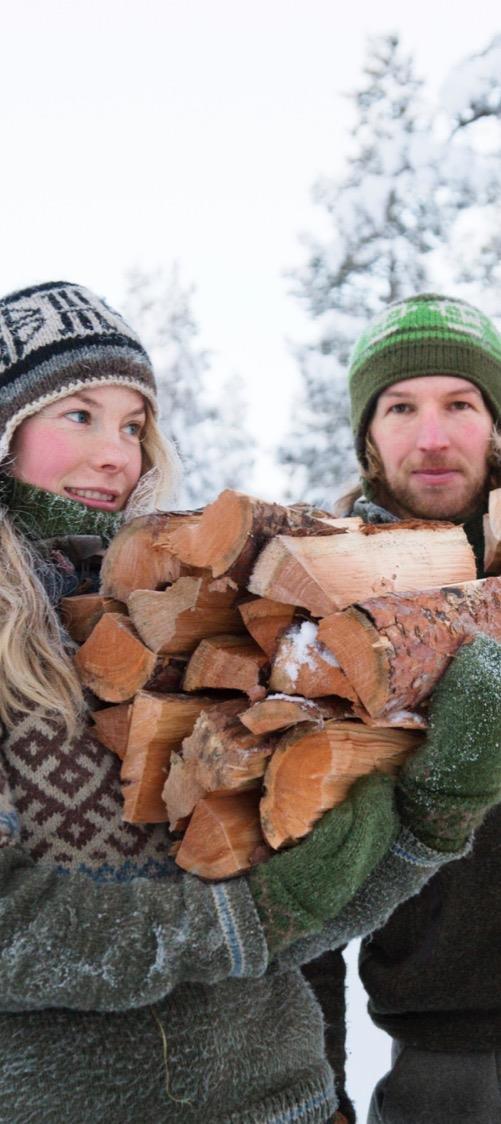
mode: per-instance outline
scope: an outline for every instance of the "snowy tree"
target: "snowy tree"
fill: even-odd
[[[397,35],[371,39],[360,89],[350,97],[355,118],[352,149],[343,175],[318,181],[313,197],[322,208],[328,232],[308,240],[307,264],[295,273],[295,291],[313,321],[309,340],[296,348],[304,389],[296,410],[293,431],[278,455],[290,471],[290,493],[321,503],[327,503],[337,484],[357,469],[350,431],[346,371],[353,343],[363,328],[386,304],[425,289],[439,288],[472,298],[472,255],[475,259],[475,279],[479,283],[494,266],[497,246],[485,240],[470,253],[460,252],[474,225],[479,240],[478,208],[489,225],[500,194],[500,172],[491,155],[473,144],[460,129],[483,104],[498,105],[494,84],[483,68],[482,104],[472,78],[469,96],[456,114],[431,104],[409,58],[401,50]]]
[[[462,206],[458,208],[452,223],[447,244],[442,249],[441,269],[445,276],[453,276],[457,293],[478,304],[501,323],[501,168],[499,158],[501,143],[501,35],[497,35],[485,50],[467,58],[451,70],[441,90],[441,105],[449,117],[451,136],[449,161],[455,160],[455,172],[462,165],[455,181],[461,183],[463,192]]]
[[[152,359],[158,387],[161,429],[178,447],[184,467],[183,503],[189,507],[204,506],[226,487],[244,488],[253,466],[253,440],[244,427],[245,407],[241,380],[236,376],[224,381],[214,373],[214,356],[200,345],[198,327],[192,311],[193,290],[181,284],[177,267],[173,267],[171,273],[132,271],[128,274],[124,313],[138,333]]]
[[[451,70],[444,84],[442,93],[448,112],[456,119],[457,127],[462,128],[489,117],[501,118],[501,35],[497,35],[485,50],[469,57]]]

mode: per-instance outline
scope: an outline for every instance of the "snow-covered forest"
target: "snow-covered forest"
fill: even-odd
[[[395,34],[370,39],[358,87],[346,97],[346,126],[352,140],[343,171],[332,178],[327,172],[311,187],[319,218],[319,232],[305,236],[303,265],[283,280],[308,316],[309,331],[292,345],[301,376],[301,392],[292,405],[290,431],[274,452],[286,479],[282,498],[301,498],[328,506],[338,485],[356,470],[349,424],[346,371],[352,344],[366,322],[388,303],[420,290],[437,290],[470,299],[496,318],[501,318],[499,287],[501,276],[501,35],[445,75],[438,95],[433,98]],[[163,426],[180,448],[189,481],[183,501],[191,507],[206,503],[225,486],[251,490],[253,465],[259,454],[259,445],[247,426],[245,392],[237,372],[222,380],[216,351],[208,351],[201,339],[193,309],[197,291],[181,283],[176,267],[168,274],[133,273],[128,278],[125,311],[151,351],[159,379]],[[326,146],[325,168],[332,162]]]

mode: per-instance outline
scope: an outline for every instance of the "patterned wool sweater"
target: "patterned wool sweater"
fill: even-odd
[[[203,1124],[321,1124],[332,1117],[336,1104],[332,1072],[324,1055],[322,1015],[299,966],[324,950],[381,924],[400,900],[417,891],[448,856],[435,854],[405,831],[343,913],[315,937],[301,940],[269,965],[265,939],[246,877],[210,884],[179,870],[167,853],[169,841],[164,826],[133,826],[122,822],[118,759],[96,741],[90,729],[70,742],[53,723],[34,716],[23,719],[2,742],[0,764],[0,1124]]]

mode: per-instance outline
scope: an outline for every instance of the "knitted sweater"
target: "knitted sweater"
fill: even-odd
[[[323,1124],[337,1108],[332,1073],[324,1055],[322,1015],[299,966],[316,955],[382,923],[401,899],[417,891],[448,856],[431,851],[405,832],[338,918],[313,937],[301,940],[271,963],[246,876],[212,884],[180,871],[168,854],[169,839],[164,826],[134,826],[122,822],[118,759],[95,740],[89,728],[71,743],[52,722],[28,716],[2,742],[0,762],[0,1124],[88,1124],[99,1121],[114,1124]]]

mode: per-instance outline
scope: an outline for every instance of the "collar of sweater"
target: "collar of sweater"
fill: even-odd
[[[105,545],[109,543],[119,528],[123,520],[123,513],[111,513],[89,508],[84,504],[20,481],[11,476],[0,475],[0,503],[7,511],[16,528],[30,540],[34,541],[73,535],[96,535],[101,537]]]

